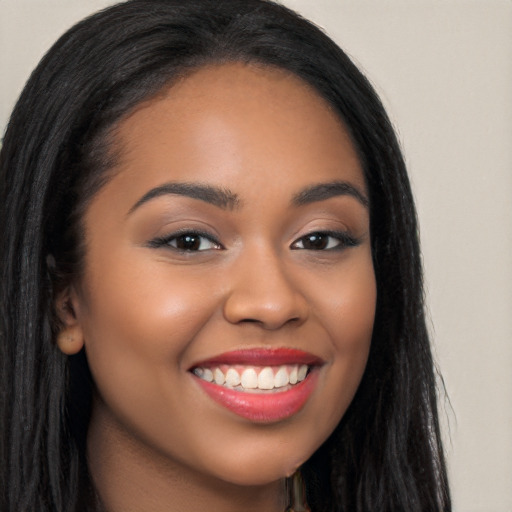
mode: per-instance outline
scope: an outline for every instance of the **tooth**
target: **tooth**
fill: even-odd
[[[304,380],[306,376],[308,370],[308,366],[306,365],[301,365],[298,370],[297,380],[300,382]]]
[[[205,368],[203,371],[203,375],[201,378],[209,382],[213,382],[213,375],[212,371],[209,368]]]
[[[274,376],[272,368],[266,366],[260,373],[258,377],[258,388],[263,390],[269,390],[274,388]]]
[[[204,374],[204,369],[199,367],[195,368],[194,367],[193,373],[197,376],[201,378]]]
[[[258,386],[258,377],[255,370],[251,368],[247,368],[249,369],[244,370],[241,376],[241,384],[244,388],[249,389],[256,389]]]
[[[297,365],[294,365],[289,375],[289,383],[292,384],[292,385],[297,383],[298,377],[298,369]]]
[[[226,371],[225,381],[228,386],[233,387],[240,385],[241,380],[239,374],[235,369],[231,368]]]
[[[216,384],[220,385],[224,384],[225,380],[225,377],[223,372],[218,368],[217,367],[214,371],[214,379]]]
[[[283,387],[289,384],[289,378],[288,373],[285,367],[281,367],[276,374],[274,378],[274,385],[276,388],[281,387]]]

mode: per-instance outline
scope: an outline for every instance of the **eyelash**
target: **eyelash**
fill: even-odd
[[[307,234],[301,237],[292,244],[291,248],[294,250],[328,251],[340,251],[349,247],[354,247],[360,244],[360,240],[346,232],[340,231],[323,231],[319,230]],[[300,241],[304,245],[305,239],[310,239],[310,242],[321,241],[327,241],[327,246],[322,248],[317,248],[295,247]],[[329,247],[330,243],[329,239],[334,239],[338,242],[333,246]]]
[[[205,232],[187,229],[165,236],[156,238],[150,241],[148,245],[152,248],[160,248],[166,246],[174,250],[185,253],[200,252],[207,250],[219,250],[224,248],[220,242],[210,234]],[[354,247],[360,244],[360,240],[343,231],[322,231],[318,230],[307,234],[301,237],[291,244],[291,250],[330,251],[340,251],[348,247]],[[191,243],[194,238],[196,245],[198,240],[200,246],[188,248],[181,248],[172,244],[172,242],[177,242],[180,238],[187,244],[187,237]],[[310,243],[327,242],[326,247],[308,248],[304,247],[304,242],[309,239]],[[205,239],[215,247],[201,248],[202,241],[197,239]],[[338,240],[334,246],[330,246],[332,241],[328,239],[333,239]],[[302,247],[297,247],[298,243],[302,243]]]
[[[209,233],[191,229],[185,229],[166,236],[156,238],[149,242],[149,246],[152,248],[158,248],[166,246],[177,251],[187,253],[204,251],[206,249],[181,248],[173,246],[171,243],[180,239],[181,238],[183,242],[186,238],[186,237],[198,239],[204,239],[208,240],[214,247],[209,248],[209,250],[213,249],[218,250],[224,247]],[[199,244],[203,244],[201,240],[199,240]]]

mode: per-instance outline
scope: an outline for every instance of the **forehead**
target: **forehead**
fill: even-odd
[[[227,181],[237,183],[242,175],[257,185],[258,177],[284,180],[283,184],[318,181],[323,180],[322,171],[330,173],[324,180],[346,179],[365,190],[365,184],[358,157],[343,122],[328,103],[310,86],[294,75],[286,71],[262,65],[231,63],[200,68],[161,92],[157,97],[140,105],[120,123],[115,133],[119,158],[117,168],[130,179],[136,180],[143,174],[146,180],[153,176],[155,182],[146,186],[157,186],[159,182],[172,180]]]

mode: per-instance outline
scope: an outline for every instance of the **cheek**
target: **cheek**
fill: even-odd
[[[311,300],[314,305],[314,312],[330,336],[335,351],[340,354],[345,351],[352,352],[361,349],[370,342],[374,322],[376,302],[376,284],[370,248],[362,247],[360,252],[356,254],[339,269],[328,274],[324,277]]]
[[[144,262],[143,266],[126,260],[123,264],[109,264],[109,272],[101,274],[101,280],[92,274],[80,320],[84,330],[87,358],[100,393],[107,393],[131,388],[149,391],[152,386],[157,386],[157,380],[173,378],[170,369],[182,369],[182,356],[215,309],[215,298],[203,289],[204,279],[179,270],[172,270],[162,262]]]
[[[317,296],[318,310],[330,344],[331,357],[324,379],[325,386],[324,391],[326,400],[331,404],[330,423],[333,428],[337,425],[355,395],[366,366],[372,337],[376,303],[376,285],[371,257],[369,253],[366,258],[359,260],[353,265],[347,265],[337,277],[331,281],[328,292]]]

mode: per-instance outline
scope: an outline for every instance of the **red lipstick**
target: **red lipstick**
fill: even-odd
[[[232,351],[218,355],[194,365],[204,367],[223,364],[234,365],[233,364],[263,366],[276,366],[286,364],[296,364],[319,365],[324,364],[320,358],[302,350],[287,348],[255,348],[253,349],[248,349]]]
[[[321,359],[309,353],[295,349],[283,348],[263,348],[232,351],[224,353],[194,365],[190,370],[196,372],[201,369],[200,373],[196,375],[196,381],[210,398],[230,411],[253,422],[266,423],[278,422],[294,415],[302,409],[313,392],[318,382],[318,374],[317,367],[324,363]],[[220,381],[212,381],[212,372],[205,369],[212,369],[216,374],[220,371],[226,372],[227,367],[232,368],[231,372],[235,371],[240,372],[242,367],[255,375],[255,369],[263,373],[263,368],[272,377],[269,367],[274,369],[276,380],[278,371],[283,372],[288,371],[290,378],[289,383],[277,385],[277,380],[274,388],[270,389],[260,387],[256,389],[244,389],[247,384],[239,385],[234,388],[224,382],[222,375]],[[297,366],[302,367],[303,372],[297,381]],[[209,371],[210,376],[209,380],[201,377]],[[309,370],[306,376],[306,364]],[[295,378],[291,377],[295,371]],[[240,382],[244,383],[244,376]]]
[[[216,384],[197,379],[205,392],[216,402],[238,415],[254,422],[269,423],[281,421],[299,412],[303,407],[316,386],[318,372],[310,372],[305,380],[295,385],[286,391],[269,393],[251,393],[233,390]]]

